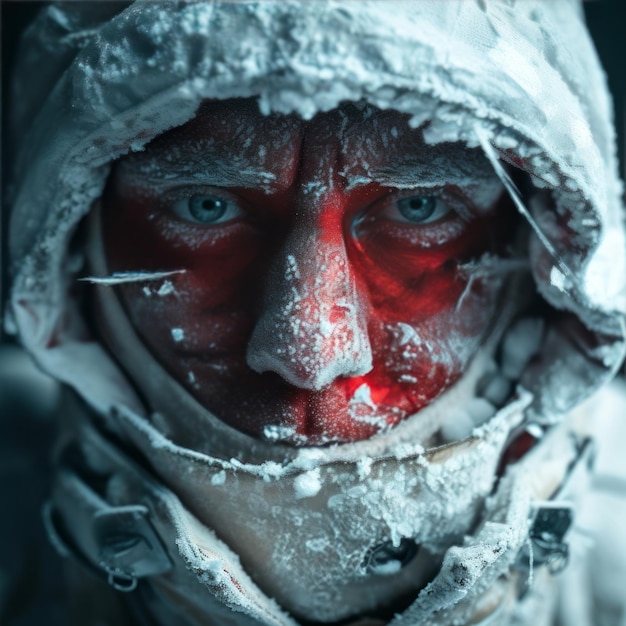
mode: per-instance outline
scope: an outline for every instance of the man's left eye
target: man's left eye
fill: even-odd
[[[386,212],[389,217],[398,221],[403,221],[415,224],[427,224],[436,221],[447,214],[451,209],[445,202],[438,197],[433,195],[412,195],[414,196],[402,197],[394,201],[390,202]]]
[[[178,216],[187,221],[202,225],[212,225],[221,224],[229,221],[241,216],[243,212],[240,206],[234,200],[209,194],[196,194],[182,198],[176,201],[173,206],[173,210]]]

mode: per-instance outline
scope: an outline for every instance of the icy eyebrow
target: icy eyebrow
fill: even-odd
[[[133,155],[120,163],[118,171],[119,180],[124,184],[131,186],[135,185],[148,186],[156,192],[180,185],[205,185],[221,187],[260,187],[271,186],[277,175],[260,166],[252,164],[249,159],[236,155],[230,155],[226,158],[213,155],[204,151],[192,151],[181,156],[178,149],[148,157],[144,155]]]
[[[417,141],[415,147],[410,150],[387,150],[381,160],[378,155],[365,154],[356,166],[344,167],[341,173],[351,188],[364,184],[375,182],[387,187],[402,189],[425,187],[441,187],[447,185],[456,185],[463,188],[482,187],[492,190],[493,194],[499,193],[502,188],[502,184],[488,160],[480,151],[466,148],[464,144],[440,144],[430,145]]]

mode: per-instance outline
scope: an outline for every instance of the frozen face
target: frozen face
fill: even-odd
[[[480,269],[507,247],[505,233],[512,230],[499,183],[482,154],[461,144],[426,145],[420,129],[410,129],[407,115],[350,104],[304,121],[295,116],[261,115],[254,100],[206,101],[193,120],[156,138],[144,151],[122,158],[113,170],[103,198],[103,234],[109,270],[186,270],[162,281],[119,286],[119,294],[133,325],[156,357],[206,408],[237,429],[269,439],[309,445],[366,439],[397,424],[429,404],[460,377],[485,335],[496,312],[501,280]]]

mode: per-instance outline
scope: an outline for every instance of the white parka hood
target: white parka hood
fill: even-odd
[[[528,252],[537,291],[558,313],[540,360],[526,370],[519,381],[531,394],[520,393],[516,401],[537,423],[552,424],[614,374],[622,359],[624,347],[625,238],[610,105],[604,78],[584,25],[579,3],[573,0],[443,0],[347,2],[159,2],[139,0],[133,3],[64,3],[44,9],[27,32],[16,72],[14,127],[17,146],[9,237],[13,276],[7,324],[43,368],[75,389],[97,413],[108,415],[112,407],[125,407],[134,412],[131,440],[146,452],[152,445],[158,457],[176,446],[139,418],[145,410],[132,387],[104,347],[91,339],[72,285],[82,266],[81,253],[69,247],[78,225],[101,194],[112,162],[122,155],[141,150],[154,137],[193,118],[201,101],[208,98],[256,97],[262,112],[296,113],[306,119],[346,101],[361,101],[409,114],[415,128],[429,121],[424,134],[426,142],[461,141],[484,150],[500,172],[499,160],[527,173],[535,186],[548,191],[550,200],[529,205],[533,227]],[[485,437],[490,474],[476,477],[481,498],[489,493],[496,461],[513,423],[508,411]],[[441,607],[425,594],[405,624],[430,623],[427,616],[460,600],[439,580],[449,595]],[[319,482],[324,460],[306,453],[289,462],[282,471],[307,470]],[[218,488],[225,468],[217,467],[207,480]],[[268,464],[249,472],[269,481]],[[261,623],[293,623],[286,618],[258,618]],[[193,458],[194,451],[176,449],[174,456]],[[509,541],[519,549],[525,538],[516,535]],[[331,620],[323,610],[316,618]],[[409,523],[407,535],[418,531]],[[527,211],[519,197],[519,211]]]

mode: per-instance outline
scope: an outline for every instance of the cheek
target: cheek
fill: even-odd
[[[495,315],[503,282],[501,278],[472,276],[458,270],[462,264],[477,260],[485,253],[498,252],[492,244],[499,229],[496,224],[478,220],[464,230],[460,236],[441,246],[425,248],[394,236],[394,227],[387,229],[379,227],[356,242],[352,251],[353,267],[369,299],[369,333],[374,359],[374,369],[366,377],[374,402],[389,406],[400,406],[409,412],[416,412],[427,405],[460,378],[479,347]]]
[[[458,310],[456,306],[443,310],[424,321],[412,324],[403,321],[402,311],[398,311],[395,322],[384,321],[374,316],[370,325],[370,338],[372,345],[374,366],[372,372],[366,376],[375,403],[390,407],[402,407],[409,415],[425,407],[460,378],[479,347],[496,312],[500,284],[492,283],[488,288],[484,285],[479,289],[473,289],[467,294]]]
[[[356,272],[364,285],[377,318],[390,323],[401,321],[413,324],[420,323],[455,307],[466,287],[467,281],[459,277],[459,265],[475,258],[490,250],[487,225],[482,221],[476,221],[463,229],[460,235],[441,245],[430,247],[422,246],[418,236],[416,242],[405,234],[408,229],[392,224],[379,224],[371,230],[364,230],[352,245],[352,262]]]

